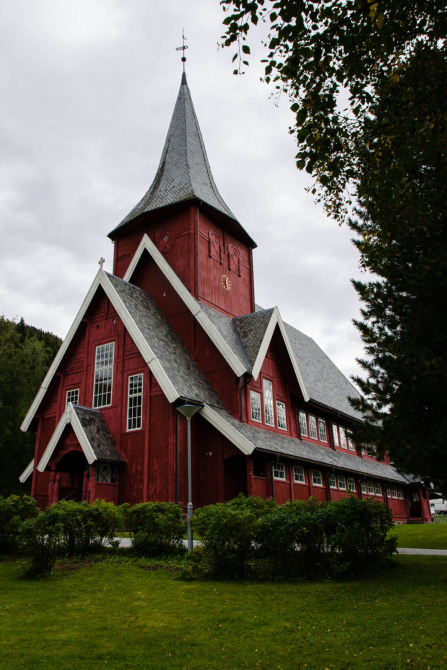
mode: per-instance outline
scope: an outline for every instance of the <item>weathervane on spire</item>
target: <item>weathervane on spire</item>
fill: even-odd
[[[183,64],[183,72],[185,72],[185,61],[186,63],[185,51],[188,47],[189,46],[185,44],[186,38],[184,34],[184,28],[182,31],[182,35],[183,45],[179,47],[176,48],[176,51],[183,51],[183,55],[181,59]]]

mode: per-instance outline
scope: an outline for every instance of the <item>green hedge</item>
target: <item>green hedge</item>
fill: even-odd
[[[36,517],[39,511],[35,499],[25,495],[24,496],[12,495],[6,498],[0,495],[0,553],[14,553],[20,551],[19,532],[20,525],[27,519]]]
[[[179,504],[167,502],[145,502],[131,507],[125,504],[120,507],[125,527],[131,533],[132,548],[135,553],[148,556],[172,554],[184,551],[183,538],[185,526],[182,516],[182,508]]]
[[[196,511],[192,519],[192,527],[200,534],[201,544],[190,554],[185,574],[192,577],[240,578],[251,576],[258,578],[308,578],[358,574],[366,569],[383,565],[396,550],[396,539],[387,539],[387,533],[393,524],[391,511],[385,505],[370,499],[361,500],[353,496],[329,503],[321,503],[314,500],[290,502],[280,506],[272,501],[240,496],[230,502],[213,505]]]

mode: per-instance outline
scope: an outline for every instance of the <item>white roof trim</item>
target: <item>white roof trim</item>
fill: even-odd
[[[70,424],[72,427],[89,464],[91,464],[97,460],[95,455],[82,427],[71,402],[67,406],[65,411],[58,423],[42,456],[37,466],[38,472],[43,472],[55,450],[65,428]]]
[[[19,477],[19,481],[23,484],[28,478],[32,473],[34,468],[34,458],[33,458]]]
[[[20,427],[22,431],[27,431],[62,360],[83,318],[100,285],[115,308],[119,316],[128,330],[145,361],[151,370],[170,403],[178,399],[179,395],[154,353],[142,335],[121,299],[116,292],[104,271],[100,269],[97,274],[66,337],[57,353],[25,418]]]
[[[234,372],[239,377],[249,371],[246,364],[237,357],[219,332],[181,280],[148,236],[146,233],[140,243],[124,276],[124,281],[130,281],[133,273],[145,249],[149,254],[193,315],[205,331]]]
[[[209,406],[205,404],[199,413],[214,427],[231,442],[246,455],[250,455],[255,449],[255,445],[242,435],[218,413]]]
[[[282,335],[283,339],[301,391],[306,402],[310,401],[310,397],[305,386],[304,381],[295,358],[292,348],[279,311],[278,307],[274,307],[273,311],[257,356],[252,371],[253,378],[256,380],[258,377],[273,336],[276,326],[278,326]]]

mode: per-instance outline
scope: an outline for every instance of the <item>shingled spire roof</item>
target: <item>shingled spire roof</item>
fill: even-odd
[[[118,230],[142,214],[195,198],[203,202],[227,216],[241,228],[235,217],[222,198],[214,181],[186,79],[185,73],[183,73],[179,92],[158,169],[154,180],[148,191],[136,206],[109,235],[113,238]]]

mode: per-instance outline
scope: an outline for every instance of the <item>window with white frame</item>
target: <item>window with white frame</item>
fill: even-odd
[[[347,441],[346,432],[344,427],[340,426],[339,428],[340,434],[340,444],[342,448],[347,449]]]
[[[277,422],[278,428],[283,430],[287,430],[286,417],[286,412],[285,403],[280,401],[276,401],[277,415]]]
[[[312,470],[312,481],[313,485],[318,486],[322,486],[322,476],[321,471],[317,470]]]
[[[402,488],[398,488],[398,498],[400,499],[404,499],[404,493]]]
[[[364,494],[367,492],[366,482],[365,481],[361,481],[360,485],[361,487],[361,493]]]
[[[93,403],[93,407],[104,407],[110,405],[112,401],[113,369],[114,361],[114,353],[115,343],[113,342],[96,347],[94,384]]]
[[[303,436],[308,436],[307,420],[307,416],[305,412],[303,411],[299,411],[299,417],[300,435]]]
[[[391,498],[391,489],[390,487],[386,487],[386,494],[388,498]]]
[[[330,488],[337,488],[337,485],[336,478],[335,474],[329,474],[328,479],[329,484]]]
[[[274,479],[285,480],[286,478],[285,469],[285,465],[282,463],[275,463],[273,466],[273,473]]]
[[[273,399],[272,382],[265,379],[263,381],[264,403],[264,420],[267,425],[274,426],[274,420]]]
[[[305,475],[304,468],[300,466],[294,466],[293,468],[294,478],[294,482],[299,483],[305,483]]]
[[[140,429],[142,425],[142,410],[143,388],[143,373],[129,376],[128,383],[128,400],[127,423],[127,430],[133,430]]]
[[[327,437],[326,422],[323,418],[319,418],[318,421],[319,435],[320,441],[325,442],[327,442]]]
[[[377,496],[382,496],[382,488],[380,484],[378,483],[376,483],[375,486],[375,492]]]
[[[349,491],[354,491],[356,490],[354,478],[350,477],[348,477],[347,480],[347,487]]]
[[[251,390],[250,393],[251,418],[254,421],[261,422],[261,397],[259,393]]]
[[[332,429],[334,445],[337,446],[339,446],[339,440],[338,427],[336,424],[332,424]]]
[[[79,390],[78,388],[76,389],[68,390],[66,394],[66,405],[71,402],[73,405],[77,405],[79,401]]]
[[[372,482],[368,481],[367,483],[368,493],[370,495],[374,495],[374,484]]]
[[[398,496],[396,487],[392,487],[391,490],[391,494],[392,498],[397,498]]]
[[[346,490],[346,477],[343,475],[339,475],[338,478],[338,485],[341,490]]]
[[[356,449],[355,445],[352,440],[350,436],[349,435],[347,439],[348,443],[348,446],[349,450],[353,451],[353,453]]]
[[[313,415],[309,415],[309,436],[313,439],[318,439],[317,428],[316,417]]]

